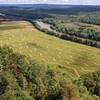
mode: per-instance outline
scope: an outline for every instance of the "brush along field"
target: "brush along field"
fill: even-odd
[[[67,72],[73,77],[78,77],[82,74],[94,71],[100,69],[100,49],[99,49],[92,47],[83,45],[68,41],[63,40],[46,34],[39,31],[32,26],[29,22],[23,21],[12,21],[14,22],[10,22],[2,23],[0,26],[0,46],[2,46],[6,45],[10,47],[16,52],[20,53],[29,57],[32,59],[36,60],[41,63],[44,64],[52,64],[62,68],[64,72],[65,71]]]
[[[63,24],[65,25],[65,27],[70,29],[71,28],[77,29],[81,27],[86,28],[92,29],[95,30],[95,31],[100,33],[100,26],[98,25],[89,24],[77,22],[71,22]]]

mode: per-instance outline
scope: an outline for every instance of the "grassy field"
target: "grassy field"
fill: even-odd
[[[72,28],[77,29],[81,27],[92,29],[93,29],[97,32],[100,32],[100,26],[98,25],[89,24],[77,22],[71,22],[63,24],[68,28]]]
[[[95,48],[79,44],[68,41],[62,40],[58,38],[51,36],[48,35],[41,32],[36,29],[28,22],[23,21],[19,21],[17,22],[13,22],[8,24],[6,23],[1,24],[0,27],[0,45],[2,46],[6,45],[12,48],[16,52],[23,54],[30,58],[38,61],[41,63],[49,64],[53,64],[61,67],[62,65],[63,71],[67,71],[72,77],[78,77],[82,74],[94,71],[100,69],[100,49]]]

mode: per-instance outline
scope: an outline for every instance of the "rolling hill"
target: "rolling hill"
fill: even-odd
[[[1,24],[0,27],[0,46],[2,46],[6,45],[10,47],[15,51],[13,52],[17,52],[27,56],[28,57],[41,63],[42,64],[50,64],[55,65],[60,68],[61,67],[64,72],[69,73],[69,74],[72,78],[76,78],[85,73],[92,72],[96,70],[100,69],[100,49],[75,43],[68,41],[63,40],[56,37],[51,36],[39,31],[32,26],[31,23],[24,21],[14,21],[10,22],[6,22]]]

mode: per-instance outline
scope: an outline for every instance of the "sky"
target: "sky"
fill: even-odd
[[[73,4],[73,5],[77,4],[86,5],[100,5],[100,0],[0,0],[0,4]]]

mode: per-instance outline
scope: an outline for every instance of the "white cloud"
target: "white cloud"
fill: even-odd
[[[61,0],[64,2],[69,2],[69,0]]]
[[[93,0],[89,0],[86,2],[90,3],[95,2]]]
[[[34,0],[34,2],[47,2],[49,0]]]

